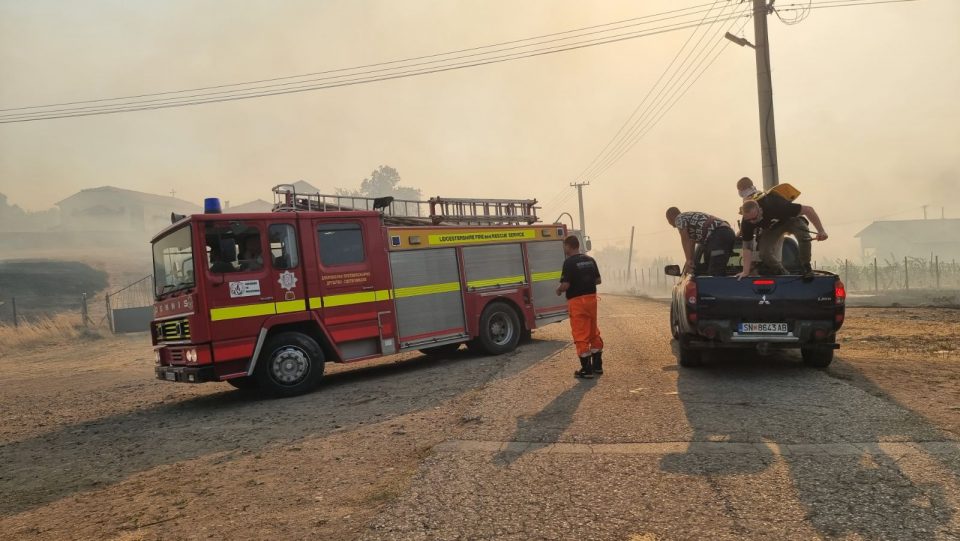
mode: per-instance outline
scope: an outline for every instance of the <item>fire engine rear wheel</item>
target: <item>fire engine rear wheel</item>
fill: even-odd
[[[307,392],[314,388],[322,376],[324,369],[324,357],[321,349],[315,340],[305,334],[294,332],[284,332],[275,335],[267,341],[258,360],[255,377],[260,387],[269,394],[277,396],[293,396]]]
[[[492,355],[499,355],[514,350],[519,342],[521,331],[520,322],[516,312],[508,305],[502,302],[493,302],[486,307],[481,316],[480,323],[479,336],[476,340],[481,349],[485,352]]]

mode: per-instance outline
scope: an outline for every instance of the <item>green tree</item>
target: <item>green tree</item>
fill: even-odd
[[[366,197],[377,197],[392,196],[397,199],[412,200],[420,200],[422,196],[420,189],[400,185],[401,179],[400,175],[396,169],[382,164],[370,174],[369,178],[362,179],[359,190],[351,190],[338,188],[335,192],[339,195]]]

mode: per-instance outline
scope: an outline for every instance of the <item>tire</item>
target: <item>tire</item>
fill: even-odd
[[[671,305],[670,318],[670,322],[671,334],[674,339],[679,339],[680,335],[679,321],[677,319],[675,307],[672,303]]]
[[[522,329],[516,312],[508,305],[502,302],[492,302],[484,310],[481,316],[479,334],[473,349],[478,347],[484,352],[491,355],[498,355],[512,351],[516,348],[520,338]]]
[[[325,358],[321,349],[314,339],[304,334],[296,332],[282,332],[271,337],[266,343],[258,360],[254,376],[260,388],[268,394],[281,397],[295,396],[312,390],[319,382],[323,374]]]
[[[816,368],[825,368],[829,366],[833,360],[834,350],[832,349],[818,348],[802,348],[801,351],[802,358],[805,365]]]
[[[679,351],[678,362],[681,367],[696,367],[702,365],[702,351],[700,350],[689,347],[682,338],[678,339]]]
[[[430,348],[420,349],[419,352],[426,356],[435,357],[446,357],[452,355],[458,351],[462,343],[457,343],[455,344],[446,344]]]
[[[239,390],[253,390],[258,388],[258,382],[255,377],[247,376],[236,378],[226,380],[226,382],[235,388]]]

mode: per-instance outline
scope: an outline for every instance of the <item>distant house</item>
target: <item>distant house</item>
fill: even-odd
[[[224,212],[229,213],[252,213],[269,212],[273,209],[273,204],[261,199],[257,199],[240,205],[233,206],[223,209]]]
[[[321,190],[315,187],[306,181],[301,180],[291,183],[298,194],[310,194],[321,193]]]
[[[939,257],[941,261],[945,260],[960,259],[960,219],[930,219],[920,220],[876,221],[855,235],[860,239],[862,255],[867,259],[875,257],[881,260],[892,257],[899,259],[906,256],[928,259],[933,255]]]
[[[108,186],[85,189],[55,204],[60,208],[60,221],[62,230],[92,232],[97,231],[154,233],[169,225],[171,212],[182,214],[190,214],[202,212],[201,206],[176,198],[134,191]]]

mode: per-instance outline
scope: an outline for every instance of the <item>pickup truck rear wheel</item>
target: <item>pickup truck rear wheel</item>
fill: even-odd
[[[670,320],[671,333],[674,339],[679,339],[680,333],[679,322],[676,315],[676,311],[674,305],[671,304]]]
[[[803,362],[808,366],[819,368],[824,368],[830,365],[833,359],[834,349],[816,348],[802,348],[801,351]]]
[[[323,374],[325,358],[320,347],[313,338],[298,332],[281,332],[268,339],[258,359],[254,376],[260,388],[268,394],[283,397],[294,396],[308,392],[316,386]]]
[[[680,366],[685,367],[694,367],[702,365],[702,351],[700,350],[689,347],[682,338],[678,340],[679,348],[679,357],[678,361]]]

